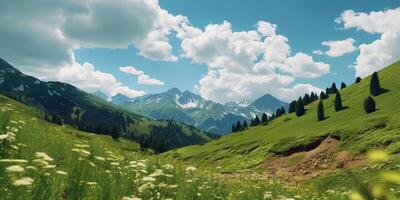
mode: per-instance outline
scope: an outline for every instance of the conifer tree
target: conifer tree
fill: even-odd
[[[335,82],[333,84],[332,82],[331,90],[332,95],[333,94],[338,92]]]
[[[236,133],[238,131],[241,131],[242,126],[241,125],[240,121],[237,121],[236,125],[235,126]]]
[[[236,132],[236,128],[234,123],[232,124],[231,133],[232,133]]]
[[[264,124],[268,123],[268,117],[266,113],[263,113],[261,119],[261,123]]]
[[[244,120],[242,127],[243,130],[247,128],[248,126],[247,122],[248,121]]]
[[[255,122],[254,119],[251,119],[250,124],[250,126],[255,126]]]
[[[364,101],[364,109],[367,114],[374,112],[376,109],[376,104],[374,100],[371,96],[368,96]]]
[[[337,112],[343,109],[342,103],[341,96],[339,92],[337,92],[336,95],[334,105],[336,113]]]
[[[256,116],[254,120],[254,122],[256,126],[260,124],[261,122],[258,116]]]
[[[296,102],[295,100],[293,101],[289,104],[289,108],[288,112],[291,113],[295,112]]]
[[[347,87],[347,86],[343,81],[341,84],[341,89],[343,89]]]
[[[322,90],[320,94],[320,99],[323,100],[328,98],[329,97],[326,93],[325,94]]]
[[[305,110],[303,101],[301,98],[297,101],[295,110],[296,116],[300,117],[301,116],[305,114]]]
[[[355,83],[357,83],[361,82],[362,78],[361,80],[361,77],[357,77],[355,81]]]
[[[305,94],[303,100],[304,105],[306,105],[310,104],[311,100],[310,102],[310,98],[309,94]]]
[[[318,121],[321,121],[325,119],[324,110],[323,102],[321,99],[318,104],[317,115]]]
[[[371,95],[376,96],[378,96],[382,91],[382,87],[381,89],[379,78],[377,72],[374,72],[371,77],[370,86],[370,91]]]
[[[310,102],[312,102],[316,100],[316,94],[315,96],[314,92],[311,92],[310,98]]]

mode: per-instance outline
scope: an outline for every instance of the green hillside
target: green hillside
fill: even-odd
[[[159,151],[163,151],[184,146],[196,144],[201,144],[211,140],[211,136],[193,127],[171,121],[165,121],[153,120],[126,110],[77,88],[69,84],[60,82],[42,81],[34,77],[24,74],[4,60],[0,58],[0,93],[6,96],[28,105],[35,107],[43,111],[40,118],[60,124],[67,124],[79,130],[89,132],[108,135],[116,134],[134,140],[143,144],[142,146],[153,148],[156,146]],[[53,120],[58,118],[61,120]]]
[[[114,140],[109,136],[78,131],[70,127],[56,125],[40,119],[41,111],[17,102],[0,94],[0,200],[55,199],[70,199],[79,200],[83,199],[128,200],[165,199],[175,199],[179,200],[194,199],[203,200],[216,199],[251,200],[258,199],[299,198],[306,196],[327,199],[343,200],[347,197],[341,192],[315,192],[311,190],[305,191],[299,188],[286,186],[279,182],[268,182],[268,184],[261,180],[249,180],[235,181],[223,180],[210,177],[210,173],[206,171],[201,171],[192,166],[183,166],[175,163],[170,160],[139,151],[139,144],[124,139]]]
[[[374,98],[377,105],[377,111],[367,115],[363,108],[364,99],[369,95],[369,89],[370,77],[364,78],[360,83],[354,84],[340,91],[344,105],[349,108],[336,113],[333,107],[334,95],[330,95],[329,99],[324,100],[326,120],[318,122],[316,113],[317,101],[307,106],[307,114],[299,117],[294,114],[287,114],[274,120],[266,126],[252,127],[244,131],[231,134],[203,145],[195,145],[171,151],[163,154],[167,157],[196,164],[205,167],[220,167],[224,170],[245,169],[257,166],[269,159],[274,155],[285,155],[306,149],[314,144],[329,136],[340,139],[338,148],[349,152],[355,155],[365,152],[368,148],[379,147],[386,147],[390,153],[397,153],[400,149],[400,84],[399,80],[400,74],[400,62],[397,62],[378,72],[381,82],[381,86],[389,91]]]

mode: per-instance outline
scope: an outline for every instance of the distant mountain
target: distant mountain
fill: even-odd
[[[155,119],[172,119],[179,122],[192,125],[205,131],[221,135],[230,132],[232,124],[240,121],[249,120],[260,114],[265,113],[272,114],[277,108],[283,106],[287,108],[288,104],[268,94],[252,102],[247,101],[231,102],[224,104],[217,103],[204,99],[198,95],[188,91],[181,92],[178,88],[173,88],[165,92],[157,94],[153,94],[135,98],[132,99],[120,94],[112,98],[112,102],[136,113]]]
[[[131,101],[132,99],[126,96],[119,93],[118,94],[112,97],[111,98],[111,102],[115,104],[123,106],[128,105]]]
[[[107,98],[107,95],[100,91],[95,91],[97,92],[91,93],[91,94],[105,100],[107,100],[108,96]]]
[[[133,139],[139,142],[146,142],[146,146],[152,146],[155,142],[163,144],[156,145],[166,150],[187,145],[197,144],[206,142],[210,140],[210,136],[199,130],[193,127],[176,123],[172,121],[166,121],[152,120],[146,117],[127,111],[104,100],[105,95],[98,92],[94,96],[73,86],[66,83],[56,82],[46,82],[24,74],[0,58],[0,93],[23,103],[33,106],[42,110],[52,118],[60,118],[65,123],[84,131],[105,134],[110,134],[114,131],[120,132],[124,137]],[[124,97],[119,95],[114,98],[117,102],[123,102]]]

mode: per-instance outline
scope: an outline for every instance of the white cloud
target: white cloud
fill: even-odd
[[[175,16],[160,7],[157,0],[122,0],[118,1],[106,0],[98,0],[84,1],[78,0],[60,1],[48,0],[34,1],[24,0],[22,1],[0,1],[0,24],[5,25],[0,27],[0,53],[3,58],[18,66],[33,67],[58,67],[74,63],[72,55],[73,49],[82,48],[127,48],[130,44],[139,49],[139,54],[151,60],[176,61],[177,57],[172,54],[172,47],[169,43],[168,37],[182,23],[186,23],[186,18],[182,16]]]
[[[188,58],[197,63],[203,63],[208,65],[208,72],[199,82],[195,89],[199,92],[202,97],[216,101],[221,102],[233,101],[247,99],[254,99],[266,93],[270,93],[279,97],[285,100],[289,100],[296,97],[296,93],[286,92],[292,90],[308,92],[307,87],[301,87],[296,84],[293,88],[289,87],[296,77],[300,77],[311,78],[318,77],[329,72],[329,65],[321,62],[316,62],[308,55],[300,52],[291,58],[291,50],[286,37],[282,35],[276,34],[276,26],[266,22],[259,22],[256,30],[233,32],[229,22],[225,21],[221,24],[208,24],[204,30],[186,28],[191,32],[185,35],[185,30],[181,31],[183,56]]]
[[[340,17],[335,20],[338,23],[343,24],[345,29],[355,28],[358,30],[362,30],[371,34],[380,34],[380,38],[368,44],[361,44],[359,47],[360,53],[355,62],[356,75],[359,76],[364,77],[369,75],[375,71],[379,70],[388,65],[400,59],[400,8],[386,10],[368,13],[356,12],[352,10],[347,10],[342,13]]]
[[[315,50],[314,49],[313,54],[319,55],[323,55],[325,53],[323,51],[318,49],[319,50]]]
[[[148,85],[164,85],[164,82],[161,81],[153,78],[150,78],[150,76],[146,74],[142,71],[135,68],[131,66],[124,66],[126,67],[121,67],[118,69],[122,72],[133,75],[138,76],[138,82],[139,84]]]
[[[321,43],[322,45],[330,47],[329,48],[329,50],[325,52],[326,55],[332,57],[339,57],[347,53],[350,53],[356,50],[357,49],[354,45],[355,40],[351,38],[347,38],[349,39],[334,41],[325,41]]]
[[[290,67],[291,72],[297,77],[306,78],[313,78],[321,76],[321,75],[329,73],[330,66],[329,65],[322,62],[315,62],[312,57],[306,54],[300,52],[295,55],[295,56],[291,57],[286,60],[286,64]]]
[[[119,93],[123,94],[129,97],[134,97],[141,96],[145,94],[145,92],[132,89],[124,85],[120,82],[111,74],[106,73],[95,70],[93,65],[89,63],[84,63],[82,66],[78,63],[73,63],[75,64],[62,67],[53,71],[58,80],[64,82],[69,83],[87,91],[92,92],[97,91],[101,91],[109,95],[109,96],[113,96]]]
[[[259,21],[257,24],[257,31],[263,36],[270,36],[275,35],[276,29],[276,24],[272,24],[268,22],[263,21]]]

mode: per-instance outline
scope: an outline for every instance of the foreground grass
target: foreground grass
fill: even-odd
[[[161,159],[156,156],[138,152],[138,144],[122,139],[118,141],[112,140],[111,137],[98,135],[77,131],[68,127],[55,126],[39,119],[39,111],[23,105],[0,95],[0,199],[24,200],[29,199],[102,199],[106,200],[117,199],[242,199],[346,199],[347,191],[324,192],[318,193],[310,189],[287,186],[278,181],[264,181],[255,179],[227,180],[210,176],[209,172],[197,170],[194,166],[185,166],[173,163],[169,160]]]

